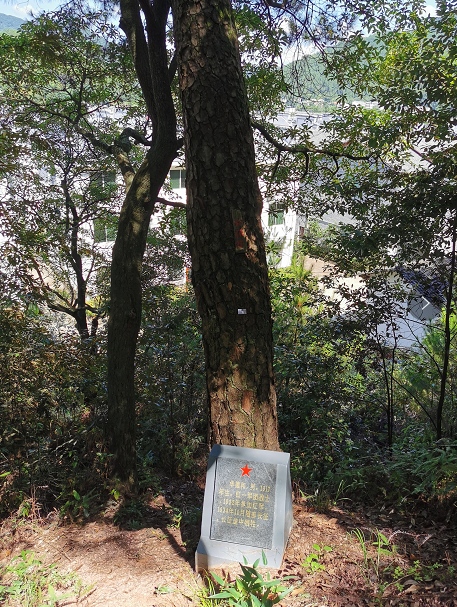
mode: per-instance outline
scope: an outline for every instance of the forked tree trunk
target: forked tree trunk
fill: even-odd
[[[121,0],[121,25],[128,38],[138,78],[153,125],[152,143],[145,160],[131,181],[127,169],[122,170],[128,191],[121,211],[111,265],[111,297],[108,330],[108,417],[107,432],[113,458],[114,474],[123,481],[126,492],[136,489],[136,440],[134,366],[136,346],[141,322],[142,302],[141,279],[142,263],[151,214],[156,200],[177,151],[176,128],[176,119],[170,87],[170,76],[167,61],[166,38],[166,27],[169,10],[169,0],[159,0],[147,9],[145,4],[148,36],[146,40],[137,0]]]
[[[108,327],[108,434],[115,459],[113,463],[116,474],[131,487],[136,486],[136,453],[134,367],[136,346],[141,320],[141,266],[149,222],[149,217],[145,210],[145,202],[149,197],[149,176],[146,163],[140,170],[125,199],[119,221],[118,233],[113,250],[111,270],[111,290],[110,313]]]
[[[150,200],[156,200],[175,154],[176,146],[171,146],[169,150],[152,148],[136,175],[127,194],[120,214],[117,237],[113,250],[111,269],[111,290],[110,313],[108,327],[108,434],[114,459],[114,472],[130,488],[136,487],[136,439],[134,365],[137,340],[141,324],[142,301],[141,275],[143,258],[151,214]]]
[[[264,239],[260,220],[262,204],[256,173],[253,139],[230,0],[173,0],[174,24],[185,131],[187,182],[187,213],[189,246],[192,259],[192,279],[202,322],[210,416],[210,442],[274,450],[279,450],[273,364],[271,307]]]

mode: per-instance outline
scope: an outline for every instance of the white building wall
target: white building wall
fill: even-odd
[[[291,264],[296,240],[307,228],[311,221],[315,221],[323,230],[332,225],[355,223],[351,216],[329,211],[320,217],[308,218],[291,209],[277,213],[277,218],[270,215],[271,207],[281,201],[270,201],[265,198],[261,218],[267,245],[274,250],[274,254],[270,255],[269,263],[280,268],[288,268]],[[329,114],[311,114],[288,107],[277,119],[277,126],[286,128],[308,124],[314,132],[318,139],[320,127],[330,118]],[[186,203],[186,195],[184,174],[182,174],[178,186],[176,180],[176,171],[185,171],[181,164],[176,163],[171,167],[172,182],[163,188],[160,193],[161,198]],[[426,324],[409,313],[404,320],[400,321],[402,338],[401,345],[409,345],[423,336]],[[165,214],[170,211],[171,207],[158,203],[157,210],[151,218],[151,228],[158,227]],[[321,260],[309,259],[307,263],[308,267],[318,278],[326,274],[325,264]],[[97,245],[109,262],[114,240],[108,240]],[[354,288],[363,287],[363,281],[355,277],[351,279],[343,279]],[[5,196],[5,184],[0,181],[0,196]],[[85,230],[88,235],[93,235],[93,225],[87,225]],[[336,297],[336,292],[327,290],[326,294],[330,297]],[[85,266],[91,262],[87,258]],[[0,233],[0,245],[3,239]],[[425,300],[425,307],[429,303]]]

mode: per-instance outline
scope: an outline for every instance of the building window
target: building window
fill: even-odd
[[[169,232],[171,236],[187,235],[187,230],[186,215],[184,209],[174,209],[169,215]]]
[[[170,185],[172,189],[178,189],[185,188],[186,171],[183,169],[171,169],[170,172]]]
[[[112,197],[117,188],[116,179],[116,173],[113,171],[100,171],[90,175],[90,192],[94,199],[101,202],[108,202]],[[115,240],[117,233],[117,218],[113,217],[96,218],[93,223],[94,235],[94,239],[96,243],[111,242]]]
[[[117,219],[113,217],[114,218],[98,218],[94,220],[94,240],[96,243],[113,242],[115,241],[117,233]]]
[[[269,213],[268,218],[268,225],[271,226],[277,225],[281,225],[285,223],[284,216],[285,214],[283,205],[279,203],[274,203],[270,205],[268,213]]]
[[[113,171],[101,171],[91,175],[90,184],[93,195],[100,200],[108,200],[113,192],[116,188],[116,173]]]

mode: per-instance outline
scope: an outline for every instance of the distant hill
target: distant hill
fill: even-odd
[[[4,32],[8,30],[16,30],[26,21],[16,17],[0,13],[0,33]]]
[[[326,111],[333,107],[338,97],[343,93],[345,94],[349,103],[357,99],[361,101],[370,101],[370,97],[364,98],[356,97],[349,88],[341,89],[335,81],[330,79],[324,75],[324,65],[318,52],[312,55],[308,55],[297,61],[287,64],[284,68],[285,77],[290,92],[284,96],[287,104],[298,109],[308,109],[312,111]],[[367,39],[371,42],[373,37]]]
[[[336,82],[329,79],[324,75],[324,66],[319,55],[309,55],[284,67],[286,81],[289,87],[289,94],[286,96],[288,104],[299,109],[304,109],[312,100],[326,106],[335,102],[341,91]]]

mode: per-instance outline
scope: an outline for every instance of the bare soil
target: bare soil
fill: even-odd
[[[270,575],[294,577],[284,583],[295,588],[281,603],[287,607],[296,607],[397,605],[401,607],[418,607],[429,605],[457,606],[457,538],[454,512],[423,510],[412,514],[381,503],[378,507],[368,507],[348,501],[343,502],[345,508],[335,506],[324,512],[315,512],[306,499],[296,498],[294,505],[294,522],[281,570],[270,570]],[[198,604],[198,592],[205,581],[194,573],[194,552],[199,538],[199,521],[186,522],[186,512],[194,512],[203,505],[202,483],[167,478],[163,493],[158,496],[148,495],[140,520],[125,521],[124,528],[114,523],[116,507],[113,502],[101,513],[85,522],[62,521],[57,512],[19,522],[13,517],[4,522],[0,532],[0,562],[4,565],[23,550],[32,550],[46,564],[56,563],[61,572],[76,572],[85,584],[94,585],[89,594],[64,601],[60,605],[78,604],[84,607],[190,607]],[[388,572],[399,566],[405,572],[418,561],[430,568],[402,577],[399,589]],[[371,545],[380,531],[394,548],[382,553],[378,565],[376,547]],[[368,544],[366,556],[355,532],[356,528],[364,533]],[[233,579],[240,571],[239,565],[234,566],[220,573]],[[315,565],[303,566],[310,554],[316,554]],[[174,517],[172,508],[185,515],[181,521]]]

